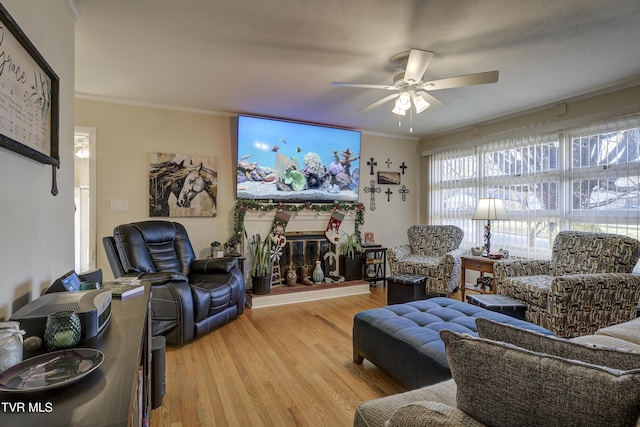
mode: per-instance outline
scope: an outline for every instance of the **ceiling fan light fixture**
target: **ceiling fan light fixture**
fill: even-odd
[[[412,98],[416,111],[416,113],[420,113],[427,109],[430,105],[430,103],[426,101],[423,97],[414,93],[411,94]]]
[[[399,127],[401,124],[401,117],[410,115],[409,133],[413,132],[412,121],[414,109],[417,115],[431,107],[431,111],[447,105],[429,93],[432,91],[477,85],[496,83],[500,74],[497,70],[453,77],[442,78],[430,81],[425,81],[425,74],[435,52],[419,49],[413,49],[395,54],[389,61],[401,71],[394,76],[392,85],[369,84],[365,83],[331,82],[332,86],[372,89],[392,91],[393,93],[357,111],[360,112],[367,112],[395,99],[394,107],[391,111],[398,116]]]
[[[398,115],[402,116],[406,115],[406,113],[404,109],[401,109],[396,106],[395,106],[392,111],[394,113]]]
[[[397,100],[395,104],[396,108],[401,110],[405,110],[405,111],[411,108],[411,100],[410,95],[406,92],[402,92],[404,93],[401,93]]]

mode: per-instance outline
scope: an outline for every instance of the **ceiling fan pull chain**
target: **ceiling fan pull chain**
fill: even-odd
[[[413,133],[412,121],[413,117],[413,109],[410,109],[410,133]]]

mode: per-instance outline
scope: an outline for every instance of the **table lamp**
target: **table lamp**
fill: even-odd
[[[504,207],[503,200],[495,198],[482,198],[478,200],[478,205],[474,214],[471,220],[486,220],[487,222],[484,228],[484,247],[483,256],[490,254],[491,220],[507,220],[508,216]]]

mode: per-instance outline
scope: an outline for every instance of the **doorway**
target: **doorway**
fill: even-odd
[[[96,132],[95,128],[83,127],[76,126],[74,134],[74,223],[75,271],[80,272],[96,269]]]

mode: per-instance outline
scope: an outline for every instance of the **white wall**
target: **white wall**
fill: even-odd
[[[111,273],[101,242],[102,236],[111,235],[114,227],[120,224],[148,219],[148,153],[156,152],[210,155],[218,157],[218,215],[213,218],[173,218],[185,225],[197,255],[203,258],[209,254],[209,246],[212,241],[226,242],[231,235],[235,202],[234,183],[236,174],[233,136],[235,132],[234,121],[228,116],[189,112],[76,98],[76,126],[96,127],[97,165],[97,266],[102,268],[106,277],[110,279]],[[377,241],[385,245],[393,245],[405,242],[407,226],[416,222],[417,214],[417,181],[419,161],[417,141],[363,134],[362,143],[361,180],[368,185],[371,178],[366,162],[373,156],[377,162],[376,171],[387,170],[401,171],[397,168],[403,161],[409,166],[401,180],[410,190],[406,202],[402,202],[396,186],[390,186],[394,192],[390,203],[384,193],[376,194],[376,211],[369,211],[370,197],[361,186],[360,197],[366,208],[365,224],[360,230],[375,232]],[[111,199],[129,200],[129,212],[110,211]],[[393,163],[390,170],[385,163],[388,157]]]
[[[376,242],[388,247],[395,246],[408,243],[407,236],[407,227],[417,223],[418,204],[421,197],[421,192],[419,180],[419,171],[420,157],[417,151],[417,142],[386,137],[364,134],[363,139],[360,180],[360,201],[365,205],[365,224],[360,228],[362,232],[370,231],[374,232]],[[375,185],[381,188],[381,192],[375,195],[375,210],[370,210],[371,194],[364,191],[364,187],[370,185],[371,178],[377,181],[377,171],[396,171],[401,173],[401,185]],[[374,168],[375,175],[370,175],[370,169],[366,163],[373,156],[378,165]],[[409,191],[404,202],[399,191],[403,184]],[[407,167],[403,176],[399,167],[403,162]],[[385,193],[388,188],[393,192],[390,197],[390,201]],[[392,162],[391,167],[386,164],[387,158]]]
[[[0,147],[0,233],[2,237],[0,245],[0,269],[2,276],[0,283],[0,318],[8,318],[10,314],[29,301],[39,296],[41,291],[54,280],[74,267],[73,238],[73,161],[74,31],[74,22],[64,0],[4,0],[2,4],[58,76],[60,80],[60,153],[61,167],[58,172],[58,182],[59,194],[55,197],[50,193],[51,187],[52,168]]]

